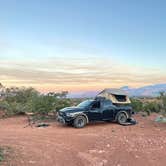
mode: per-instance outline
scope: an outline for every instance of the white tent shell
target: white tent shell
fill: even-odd
[[[129,98],[125,92],[123,90],[119,89],[104,89],[104,90],[100,92],[97,96],[98,97],[103,97],[112,101],[112,103],[117,104],[127,104],[131,103],[131,102]],[[122,100],[119,100],[120,99]]]

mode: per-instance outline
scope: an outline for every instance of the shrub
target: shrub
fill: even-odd
[[[68,99],[57,99],[55,107],[55,110],[58,111],[63,108],[66,107],[68,107],[72,105],[73,104],[72,100]]]
[[[160,94],[159,98],[161,101],[160,105],[161,107],[161,111],[164,116],[166,116],[166,93],[162,92],[160,92]]]
[[[66,107],[71,105],[72,103],[70,99],[66,99],[67,92],[65,91],[58,93],[51,92],[45,95],[46,94],[41,94],[34,89],[32,88],[21,88],[13,87],[11,88],[7,88],[5,92],[4,99],[0,101],[0,108],[3,110],[7,110],[6,113],[7,116],[10,116],[22,113],[29,112],[33,112],[36,114],[46,115],[50,112],[61,109],[61,108]]]
[[[1,163],[4,159],[4,149],[0,147],[0,161]]]
[[[155,102],[147,102],[149,103],[145,103],[143,107],[143,110],[147,112],[149,115],[152,111],[153,112],[159,113],[160,111],[160,107],[159,103]]]
[[[55,108],[56,98],[52,96],[37,95],[39,96],[32,97],[31,100],[30,99],[27,103],[27,107],[29,112],[39,113],[43,115],[45,115],[49,113],[47,112],[53,111]]]
[[[131,101],[131,105],[134,111],[138,112],[143,110],[143,104],[140,100],[132,98]]]
[[[30,109],[27,106],[27,104],[32,97],[37,96],[38,96],[39,93],[34,89],[32,88],[19,88],[13,87],[11,88],[7,88],[5,92],[4,99],[0,101],[0,108],[4,110],[7,110],[6,113],[7,116],[9,116],[26,112]]]
[[[12,103],[13,102],[24,104],[33,97],[35,97],[39,95],[39,91],[38,93],[35,89],[31,88],[26,88],[22,87],[22,88],[13,87],[11,88],[7,88],[6,90],[5,97],[5,101]]]
[[[131,99],[131,104],[133,108],[134,111],[138,112],[142,111],[146,112],[147,115],[150,115],[152,111],[153,112],[159,113],[161,110],[161,106],[157,101],[147,102],[148,101],[144,102],[143,102],[138,99]]]

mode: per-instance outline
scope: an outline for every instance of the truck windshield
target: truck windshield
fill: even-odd
[[[94,101],[90,100],[85,100],[87,101],[84,101],[77,105],[77,107],[87,107]]]

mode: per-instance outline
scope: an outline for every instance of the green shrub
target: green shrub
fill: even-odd
[[[143,104],[140,100],[132,98],[131,101],[131,105],[133,109],[135,112],[139,112],[143,110]]]
[[[4,149],[0,147],[0,161],[1,163],[4,159]]]
[[[48,113],[71,105],[72,103],[70,99],[66,99],[67,92],[65,91],[58,93],[51,92],[45,95],[46,94],[41,94],[34,89],[32,88],[19,88],[15,87],[13,88],[7,88],[5,94],[4,99],[0,101],[0,107],[1,109],[6,111],[6,115],[9,116],[27,112],[33,112],[36,114],[47,115]]]
[[[131,99],[131,104],[133,108],[134,111],[138,112],[142,111],[146,112],[147,115],[150,115],[152,111],[153,112],[159,113],[161,110],[161,106],[157,101],[149,102],[144,102],[144,103],[138,99]]]
[[[161,107],[161,111],[164,116],[166,116],[166,93],[162,92],[160,92],[160,94],[159,98],[161,101],[160,105]]]
[[[58,111],[63,108],[66,107],[68,107],[72,105],[73,104],[72,100],[68,99],[57,99],[55,107],[55,110]]]
[[[45,115],[49,113],[47,112],[53,111],[55,108],[56,98],[52,96],[37,95],[39,96],[32,97],[31,100],[30,99],[27,103],[27,107],[29,112],[39,113],[43,115]]]
[[[155,102],[147,102],[149,103],[145,103],[143,107],[143,110],[147,112],[149,115],[152,111],[153,112],[159,113],[160,111],[160,107],[159,103]]]

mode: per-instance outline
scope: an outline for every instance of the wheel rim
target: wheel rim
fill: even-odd
[[[119,117],[119,122],[121,123],[125,123],[127,119],[126,116],[127,115],[121,114]]]
[[[82,127],[84,124],[84,120],[82,119],[78,119],[78,123],[77,123],[79,127]]]

